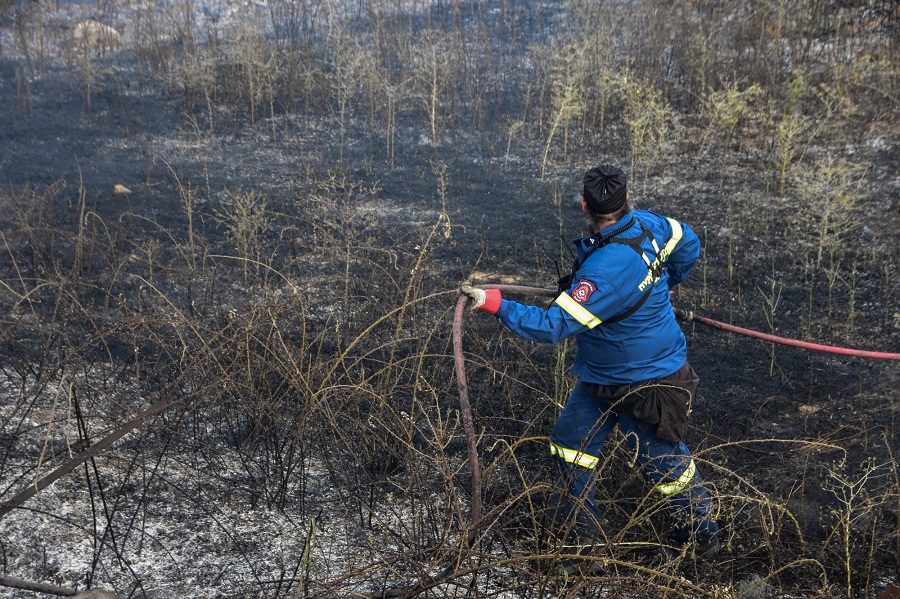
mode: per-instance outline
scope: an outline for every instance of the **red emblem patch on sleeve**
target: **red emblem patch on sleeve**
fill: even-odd
[[[585,279],[580,279],[570,294],[575,301],[582,304],[587,302],[591,296],[598,288],[591,282]]]

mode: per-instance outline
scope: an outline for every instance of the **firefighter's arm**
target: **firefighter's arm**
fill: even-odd
[[[556,343],[583,330],[588,328],[556,305],[546,310],[541,308],[522,304],[502,298],[501,292],[497,289],[479,289],[464,284],[458,291],[472,299],[472,309],[496,315],[511,331],[528,340],[536,342]],[[566,291],[560,295],[569,297]]]
[[[513,332],[527,340],[544,343],[558,343],[564,339],[580,332],[586,328],[578,322],[570,317],[555,304],[547,309],[534,306],[524,305],[514,301],[503,299],[496,315]]]
[[[505,299],[501,303],[497,315],[510,330],[526,339],[537,342],[556,343],[564,339],[595,327],[602,323],[601,318],[609,318],[621,310],[622,299],[611,283],[601,276],[595,274],[589,278],[579,277],[569,290],[560,293],[551,307],[547,309],[519,304]]]
[[[481,289],[465,284],[459,288],[459,293],[468,296],[472,302],[472,309],[489,313],[498,316],[505,325],[517,334],[530,341],[554,343],[578,332],[582,327],[576,326],[555,306],[547,310],[503,299],[499,289]]]

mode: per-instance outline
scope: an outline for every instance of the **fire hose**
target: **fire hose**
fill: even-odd
[[[813,343],[781,337],[731,325],[708,318],[696,315],[692,311],[672,308],[679,319],[690,322],[697,322],[712,327],[746,336],[776,343],[818,351],[853,356],[879,359],[900,360],[900,353],[893,353],[869,351]]]
[[[467,444],[472,479],[471,522],[465,545],[470,549],[476,537],[482,510],[481,479],[473,417],[469,400],[462,345],[462,319],[468,296],[460,295],[456,308],[452,328],[453,352],[459,392],[460,407]],[[20,506],[29,498],[80,464],[109,447],[123,436],[144,422],[164,411],[173,404],[166,399],[155,404],[137,417],[121,426],[83,452],[71,458],[55,470],[15,496],[11,501],[0,505],[0,518]],[[900,360],[900,353],[873,352],[812,343],[780,337],[731,325],[697,315],[691,311],[672,308],[678,319],[690,322],[696,322],[719,329],[767,341],[819,351],[869,358]],[[397,597],[415,593],[451,576],[453,572],[453,566],[417,585],[382,591],[377,597]],[[498,289],[502,292],[518,293],[537,296],[553,296],[558,292],[550,289],[517,285],[499,284],[495,285],[479,285],[483,289]],[[32,583],[12,579],[0,578],[0,586],[11,586],[15,588],[31,588]],[[74,594],[74,590],[54,587],[42,587],[40,591],[61,595]]]
[[[455,369],[458,383],[460,407],[467,443],[472,480],[471,525],[466,544],[471,545],[475,537],[481,515],[482,502],[481,493],[481,479],[473,417],[469,400],[462,345],[462,318],[468,297],[462,293],[457,304],[452,329]],[[731,325],[695,314],[689,310],[672,308],[676,317],[687,322],[696,322],[712,327],[746,336],[776,343],[818,351],[861,357],[894,360],[900,360],[900,353],[891,353],[860,350],[812,343],[781,337]],[[502,292],[519,293],[528,295],[553,296],[557,291],[544,288],[502,284],[498,285],[478,285],[482,289],[498,289]]]

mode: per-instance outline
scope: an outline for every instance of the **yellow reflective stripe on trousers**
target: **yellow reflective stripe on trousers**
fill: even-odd
[[[599,461],[599,458],[591,456],[580,451],[564,448],[550,441],[550,446],[551,454],[560,458],[568,463],[590,469],[595,469]]]
[[[696,467],[692,458],[688,466],[675,482],[659,484],[655,489],[663,495],[671,495],[679,492],[685,489],[690,484],[696,473]]]
[[[583,325],[591,329],[600,324],[601,320],[594,315],[571,297],[567,292],[563,292],[556,298],[555,303],[559,305],[563,310]]]

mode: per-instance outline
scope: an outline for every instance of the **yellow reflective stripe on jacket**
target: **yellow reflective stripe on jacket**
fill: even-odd
[[[595,469],[599,461],[599,458],[591,456],[580,451],[564,448],[550,441],[550,446],[551,454],[564,460],[565,462],[589,469]]]
[[[644,291],[648,286],[658,281],[662,273],[661,267],[683,236],[683,229],[680,223],[673,219],[666,217],[672,228],[672,236],[658,255],[656,259],[649,268],[647,276],[638,286],[640,291]]]
[[[567,292],[563,292],[556,298],[555,303],[559,305],[561,309],[577,320],[581,324],[591,329],[600,324],[601,320],[594,315],[571,297]]]
[[[679,492],[685,489],[693,479],[696,473],[696,467],[692,458],[688,466],[675,482],[659,484],[655,489],[663,495],[671,495]]]
[[[666,260],[677,244],[681,239],[683,235],[683,229],[680,223],[673,219],[666,217],[670,224],[673,230],[672,232],[672,236],[663,249],[658,258],[658,260]]]

